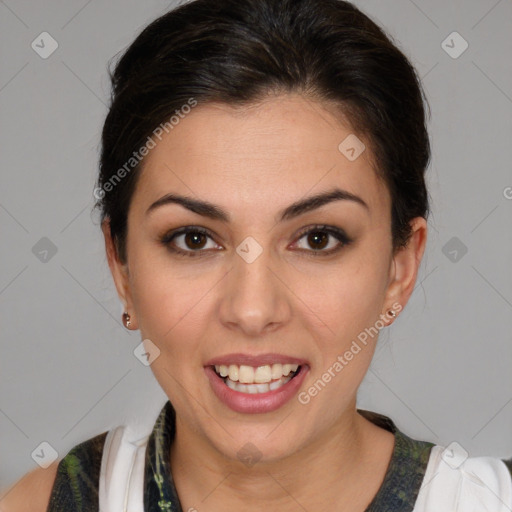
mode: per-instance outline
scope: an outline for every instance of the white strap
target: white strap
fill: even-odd
[[[454,454],[453,450],[437,445],[432,448],[426,471],[413,512],[512,512],[512,481],[510,473],[503,461],[497,458],[489,457],[474,457],[457,459],[461,454]]]
[[[145,457],[148,437],[147,437],[137,443],[136,446],[136,452],[127,491],[127,503],[125,512],[144,512],[143,493],[144,495],[144,481]]]
[[[106,436],[102,458],[99,485],[99,512],[144,512],[143,500],[144,468],[146,447],[149,435],[135,441],[129,439],[128,431],[123,425],[109,431]]]

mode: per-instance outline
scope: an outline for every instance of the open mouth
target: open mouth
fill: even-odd
[[[234,391],[249,394],[261,394],[276,390],[283,386],[298,375],[302,370],[303,366],[295,364],[274,364],[255,367],[243,365],[216,365],[211,367],[219,378],[223,380],[224,384]]]

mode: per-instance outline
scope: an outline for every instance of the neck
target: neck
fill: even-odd
[[[224,510],[236,507],[248,511],[266,509],[283,512],[300,509],[317,510],[323,506],[333,511],[333,503],[340,503],[334,510],[364,510],[380,487],[390,460],[395,437],[357,414],[354,403],[352,408],[313,442],[290,455],[277,461],[259,461],[251,467],[238,460],[228,459],[197,433],[188,429],[176,418],[176,434],[171,451],[171,469],[183,510],[206,508],[210,511]]]

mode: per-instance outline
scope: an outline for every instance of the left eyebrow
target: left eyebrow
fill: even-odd
[[[279,222],[289,220],[305,213],[321,207],[334,201],[345,200],[354,202],[362,206],[369,212],[369,206],[362,198],[345,190],[338,188],[334,189],[308,197],[293,203],[280,212]],[[231,221],[230,215],[219,206],[206,201],[199,200],[173,193],[169,193],[159,199],[150,205],[146,212],[146,215],[153,211],[157,208],[169,204],[178,204],[189,210],[202,216],[228,223]]]

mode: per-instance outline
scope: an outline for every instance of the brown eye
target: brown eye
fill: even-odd
[[[325,234],[325,232],[313,231],[308,234],[307,238],[308,244],[316,250],[323,249],[327,245],[328,241],[330,235]]]
[[[202,249],[205,244],[206,237],[204,234],[196,232],[189,232],[184,235],[184,241],[186,246],[191,249]]]
[[[217,249],[218,247],[213,240],[211,233],[203,228],[195,227],[190,226],[173,231],[161,237],[160,242],[172,252],[180,255],[193,256],[202,256],[209,251],[205,249]],[[208,239],[212,240],[212,243],[211,247],[207,247]]]
[[[323,255],[329,255],[334,253],[349,245],[353,241],[342,230],[333,226],[318,225],[302,232],[299,241],[305,238],[307,247],[303,247],[309,254],[314,256]],[[326,250],[323,250],[327,247],[330,247]]]

